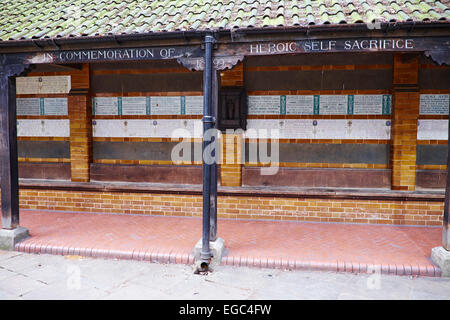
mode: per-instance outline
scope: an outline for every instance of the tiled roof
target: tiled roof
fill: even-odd
[[[283,1],[261,0],[170,0],[155,1],[127,0],[0,0],[0,40],[9,40],[70,37],[77,36],[96,36],[100,35],[197,30],[232,29],[237,28],[286,27],[327,24],[356,23],[370,23],[374,20],[383,22],[402,21],[427,21],[450,20],[450,0],[287,0]]]

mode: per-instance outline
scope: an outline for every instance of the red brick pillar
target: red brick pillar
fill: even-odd
[[[242,134],[226,134],[222,134],[221,149],[221,153],[222,157],[221,162],[221,175],[220,180],[222,186],[242,186],[242,171],[241,152]],[[244,83],[243,72],[243,63],[241,62],[231,70],[221,72],[220,76],[221,82],[221,87],[242,87]]]
[[[419,59],[417,55],[403,54],[399,53],[394,55],[393,75],[393,100],[391,132],[391,156],[392,178],[392,190],[407,190],[411,191],[415,189],[416,165],[417,125],[419,114],[419,109],[420,97],[418,85],[418,77]]]
[[[72,85],[68,100],[68,109],[70,121],[70,144],[71,166],[71,180],[78,182],[90,182],[90,164],[92,161],[92,111],[91,98],[89,90],[89,65],[84,63],[82,70],[71,74],[71,83]]]
[[[242,134],[223,134],[222,136],[221,153],[222,157],[221,162],[221,186],[242,186],[242,164],[241,160],[242,156],[241,144],[243,143],[242,138]]]

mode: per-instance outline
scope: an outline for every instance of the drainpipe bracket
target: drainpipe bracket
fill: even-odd
[[[197,264],[202,262],[209,261],[209,268],[212,270],[215,266],[220,265],[222,258],[225,253],[225,244],[224,239],[218,238],[214,241],[210,241],[210,254],[213,256],[207,257],[203,255],[206,254],[202,252],[202,238],[197,242],[193,250],[194,259],[194,263]]]
[[[203,116],[201,120],[204,123],[213,123],[213,125],[216,121],[216,118],[212,116]]]
[[[213,49],[217,49],[217,42],[213,35],[206,34],[204,38],[204,42],[201,45],[201,49],[204,50],[205,50],[206,46],[205,45],[206,43],[210,43],[213,44]]]

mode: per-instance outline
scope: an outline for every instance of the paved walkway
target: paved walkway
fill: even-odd
[[[425,299],[429,300],[450,299],[450,278],[375,275],[329,272],[289,271],[285,270],[226,266],[218,266],[214,272],[203,275],[193,274],[191,266],[179,264],[161,264],[127,260],[108,260],[44,254],[39,255],[16,252],[0,251],[0,301],[11,299],[63,300],[68,299],[84,300],[89,299],[137,299],[180,300],[167,306],[158,302],[150,307],[159,309],[163,308],[167,319],[185,319],[178,314],[180,307],[186,307],[184,300],[195,300],[198,307],[212,304],[205,304],[198,300],[224,300],[215,304],[223,310],[215,313],[218,319],[227,318],[223,312],[224,304],[250,304],[246,301],[240,302],[235,300],[276,300],[281,299],[296,300],[295,304],[272,305],[271,314],[273,319],[284,318],[289,319],[293,312],[298,312],[299,306],[297,300],[304,299],[348,300],[369,299],[383,300],[400,299]],[[264,318],[258,315],[252,315],[257,319]],[[317,309],[317,304],[311,307]],[[335,305],[332,312],[336,312]]]
[[[343,271],[357,273],[373,272],[379,270],[383,274],[440,276],[440,270],[432,264],[430,259],[431,249],[441,244],[441,227],[417,227],[373,225],[241,220],[218,219],[219,236],[225,240],[226,254],[221,263],[225,265],[310,270]],[[139,260],[167,263],[178,263],[189,264],[193,262],[192,250],[195,244],[201,237],[201,218],[82,213],[21,210],[21,225],[29,229],[32,236],[18,244],[16,249],[23,252],[42,253]]]

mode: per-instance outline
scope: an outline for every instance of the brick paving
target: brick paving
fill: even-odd
[[[362,273],[370,272],[374,268],[380,268],[381,273],[403,275],[440,276],[440,270],[430,261],[431,248],[441,244],[441,227],[428,227],[295,222],[218,219],[219,236],[225,240],[226,254],[221,263],[228,265],[309,270],[320,270]],[[15,249],[23,252],[89,256],[94,257],[141,260],[164,263],[178,263],[189,264],[193,262],[192,249],[201,236],[201,219],[190,217],[170,217],[135,215],[103,214],[48,211],[21,210],[21,225],[29,229],[32,236],[18,244]]]

